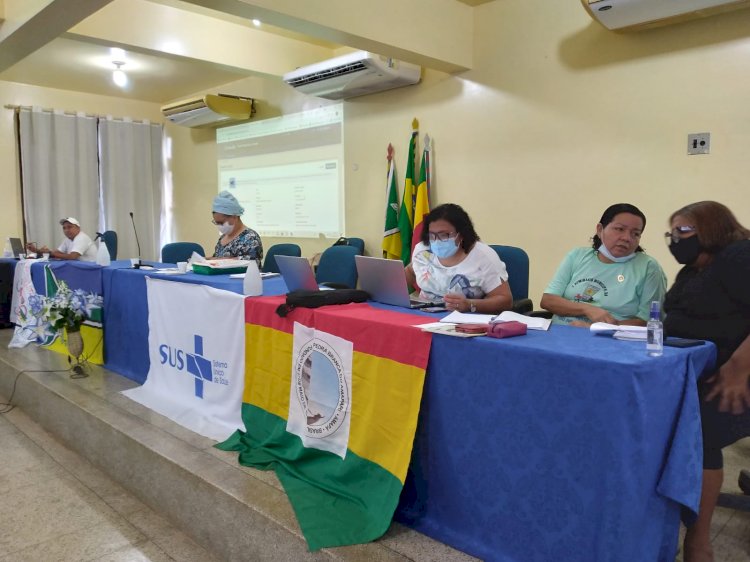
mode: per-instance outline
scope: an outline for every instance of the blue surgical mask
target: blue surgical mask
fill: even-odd
[[[430,251],[439,258],[449,258],[456,254],[458,247],[456,243],[456,238],[450,238],[444,241],[440,240],[435,240],[430,242]]]
[[[627,262],[636,257],[636,251],[626,256],[618,257],[613,256],[604,244],[602,242],[598,249],[599,252],[613,262],[618,263],[622,263]]]

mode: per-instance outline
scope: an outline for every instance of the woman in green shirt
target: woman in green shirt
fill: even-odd
[[[645,325],[649,317],[649,308],[652,301],[663,301],[666,290],[666,278],[661,267],[655,259],[645,254],[639,244],[646,222],[645,215],[635,206],[621,202],[606,209],[597,225],[592,247],[576,248],[567,254],[545,291],[540,306],[554,314],[553,323],[586,326],[594,322],[603,322],[615,324]]]

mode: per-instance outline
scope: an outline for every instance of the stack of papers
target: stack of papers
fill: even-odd
[[[469,323],[488,324],[498,322],[516,321],[525,324],[528,329],[539,330],[548,330],[551,323],[551,319],[526,316],[510,311],[506,311],[496,315],[469,313],[463,313],[455,311],[439,320],[444,323],[461,324]]]
[[[260,275],[262,279],[278,276],[280,275],[279,273],[271,272],[261,272]],[[240,279],[244,279],[246,275],[246,273],[238,273],[234,274],[230,274],[229,277],[231,278]]]
[[[456,331],[456,323],[444,323],[440,321],[435,323],[418,324],[414,326],[424,331],[465,338],[483,336],[487,334],[483,333],[465,333]],[[473,322],[476,323],[483,323],[481,322]]]
[[[647,328],[643,326],[617,325],[600,322],[591,324],[590,331],[595,334],[604,335],[612,335],[614,338],[623,340],[646,341],[647,337]]]

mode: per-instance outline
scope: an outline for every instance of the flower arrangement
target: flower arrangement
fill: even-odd
[[[93,310],[102,306],[103,300],[101,296],[91,293],[85,293],[82,289],[71,290],[64,281],[59,281],[56,295],[48,297],[38,294],[33,294],[28,297],[27,306],[27,316],[32,316],[37,322],[28,322],[28,318],[22,318],[34,332],[38,342],[43,343],[48,343],[53,339],[64,329],[69,333],[80,331],[81,324],[90,317]]]

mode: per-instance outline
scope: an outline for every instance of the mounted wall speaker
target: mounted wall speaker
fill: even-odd
[[[581,0],[584,7],[594,20],[600,23],[609,30],[618,31],[630,31],[661,26],[742,8],[750,7],[750,0]]]

